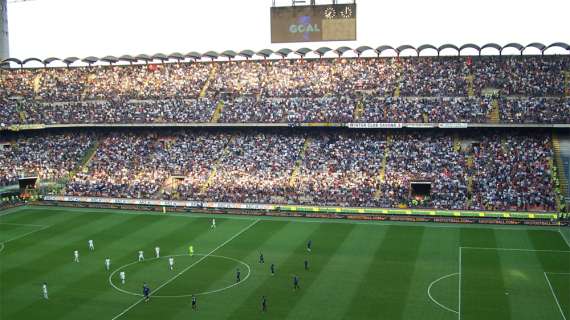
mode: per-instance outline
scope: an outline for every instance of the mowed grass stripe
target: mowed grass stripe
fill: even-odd
[[[260,300],[263,294],[271,299],[271,313],[272,317],[283,319],[287,317],[295,305],[304,299],[314,281],[338,249],[338,245],[345,239],[354,227],[353,225],[324,224],[318,224],[316,228],[305,234],[302,242],[298,244],[284,261],[277,265],[278,277],[274,278],[269,277],[253,292],[247,298],[232,314],[229,318],[243,318],[259,312]],[[293,275],[299,276],[301,290],[293,291]],[[313,250],[309,253],[305,247],[309,239],[313,242]],[[304,259],[309,261],[309,271],[304,270]]]
[[[180,244],[175,252],[188,253],[187,249],[190,242],[194,247],[196,253],[206,255],[219,246],[247,228],[255,220],[240,220],[216,219],[217,227],[214,232],[210,230],[210,219],[200,218],[208,224],[201,227],[201,232],[195,239],[190,239],[183,233],[178,233]],[[184,299],[174,299],[152,298],[152,303],[140,303],[120,316],[121,319],[161,318],[167,316],[172,318],[174,313],[178,312]],[[194,268],[200,266],[207,258],[202,261],[175,279],[175,281],[164,284],[184,269],[203,258],[205,256],[195,256],[194,260],[186,265],[178,265],[174,274],[167,269],[166,260],[163,271],[166,276],[162,281],[148,281],[151,290],[158,290],[155,288],[161,288],[157,295],[168,295],[172,292],[168,289],[169,286],[178,284],[184,286],[186,281],[190,278],[196,276],[193,273]],[[131,297],[131,302],[115,312],[111,317],[116,316],[122,312],[131,305],[141,298],[138,297]],[[238,237],[225,245],[228,245],[246,235],[251,230],[255,230],[259,223],[242,233]],[[142,282],[138,291],[142,291]],[[217,255],[219,250],[212,254]]]
[[[58,319],[76,319],[85,314],[93,314],[96,310],[96,306],[103,304],[119,309],[137,298],[119,292],[112,288],[108,282],[109,272],[104,271],[103,265],[104,257],[113,252],[112,261],[113,265],[112,270],[116,269],[125,264],[136,261],[139,249],[144,251],[146,259],[155,257],[154,247],[158,245],[161,249],[161,255],[176,254],[182,242],[179,236],[184,235],[185,240],[192,240],[198,237],[207,230],[207,221],[189,220],[182,223],[173,221],[169,219],[160,219],[154,218],[158,223],[144,223],[131,234],[127,233],[123,236],[117,237],[109,244],[97,250],[99,254],[93,276],[95,277],[96,284],[100,289],[94,291],[92,295],[85,297],[79,308],[73,308],[64,313],[58,315]],[[149,273],[145,268],[135,268],[136,272],[131,269],[127,270],[127,283],[131,284],[137,278],[137,274]],[[148,278],[149,283],[166,279],[171,275],[165,271],[158,274],[146,274],[141,278]],[[124,243],[131,244],[133,239],[137,239],[136,244],[139,248],[129,245],[126,249]],[[80,287],[85,279],[79,279],[73,286]],[[142,286],[142,281],[135,286],[137,294]],[[119,285],[117,273],[115,283]],[[161,259],[164,263],[166,270],[166,259]],[[113,314],[108,314],[107,317],[111,318]],[[150,218],[143,216],[145,221]],[[144,241],[137,240],[144,237]]]
[[[507,290],[503,276],[501,261],[497,250],[462,249],[461,284],[461,320],[480,319],[499,319],[504,320],[511,319],[511,311],[510,301],[505,293]],[[461,245],[468,243],[481,242],[484,247],[493,248],[497,247],[496,235],[494,230],[479,230],[475,233],[468,229],[463,229],[461,232]]]
[[[213,254],[230,257],[243,261],[251,266],[252,272],[249,279],[233,288],[218,293],[200,296],[198,298],[200,310],[199,316],[206,318],[220,318],[220,305],[227,314],[240,305],[241,301],[247,297],[248,293],[260,280],[268,275],[269,262],[274,260],[275,251],[271,249],[271,244],[275,242],[274,239],[280,235],[288,234],[291,239],[293,227],[291,223],[287,221],[272,222],[268,223],[261,221]],[[213,290],[235,283],[235,266],[229,266],[214,259],[207,259],[183,276],[183,281],[191,282],[193,278],[203,275],[212,278],[211,285],[206,289]],[[176,311],[172,319],[186,319],[190,312],[190,299],[179,299],[166,302]],[[258,264],[260,250],[265,254],[266,264]],[[246,270],[240,265],[243,280],[246,275]],[[177,280],[171,284],[179,286],[184,283]],[[286,236],[279,240],[287,240]],[[203,269],[208,269],[206,273]]]
[[[352,298],[350,306],[342,317],[347,319],[374,318],[381,316],[388,319],[400,319],[404,312],[406,300],[409,294],[411,282],[425,227],[410,227],[390,226],[384,238],[374,254],[374,261],[363,276],[357,293]]]
[[[253,318],[258,317],[260,310],[260,291],[267,295],[269,299],[278,301],[282,295],[282,290],[291,293],[290,276],[285,266],[286,262],[299,246],[304,247],[306,243],[306,237],[318,228],[318,224],[301,224],[288,221],[267,221],[262,225],[283,224],[282,228],[272,233],[264,242],[258,243],[254,240],[257,236],[253,232],[249,234],[252,248],[257,246],[257,250],[253,250],[242,259],[252,266],[252,276],[234,292],[228,291],[202,298],[207,307],[214,307],[223,303],[225,312],[222,316],[218,313],[208,314],[214,317],[230,319],[237,317]],[[224,255],[232,255],[232,250],[240,248],[236,245],[224,249]],[[273,290],[260,289],[271,280],[273,284]],[[276,264],[276,275],[271,277],[270,270],[271,263]],[[263,252],[265,259],[265,263],[259,264],[259,252]],[[239,316],[235,313],[246,304],[248,308],[241,309]],[[180,317],[184,313],[179,313]]]
[[[356,226],[342,242],[337,243],[338,249],[335,254],[319,273],[311,287],[307,289],[305,297],[293,307],[287,319],[339,319],[349,307],[351,300],[346,298],[356,294],[364,275],[373,261],[374,254],[386,233],[384,229],[379,232],[372,232],[365,226]],[[326,305],[328,308],[314,308],[318,305]]]
[[[459,242],[460,234],[459,229],[437,230],[433,228],[425,228],[418,253],[415,269],[410,286],[410,293],[407,298],[405,310],[402,319],[422,319],[428,314],[432,315],[436,319],[446,319],[455,320],[458,318],[457,314],[444,309],[432,302],[427,296],[427,289],[432,282],[444,276],[458,272],[458,259],[459,251],[457,247]],[[440,303],[454,310],[458,310],[458,275],[441,280],[433,285],[431,293],[434,298]]]
[[[31,270],[26,268],[27,266],[22,267],[23,273],[15,279],[28,279],[23,283],[10,283],[8,290],[11,296],[18,297],[18,303],[10,304],[14,317],[31,318],[38,314],[38,310],[42,310],[44,301],[36,299],[27,299],[23,297],[29,296],[31,290],[39,292],[41,283],[48,282],[52,296],[48,308],[54,312],[62,311],[62,306],[70,307],[80,304],[82,292],[91,290],[84,290],[91,287],[94,267],[92,253],[87,250],[87,239],[94,238],[97,247],[97,236],[109,230],[113,231],[130,227],[132,218],[108,218],[101,220],[95,218],[93,223],[88,223],[88,230],[84,230],[80,236],[72,239],[64,239],[58,243],[61,248],[65,248],[52,255],[46,256],[33,265]],[[73,263],[73,252],[77,248],[80,252],[80,263]],[[83,279],[82,283],[72,287],[69,285],[77,279]],[[65,299],[58,299],[59,292],[72,296]],[[102,262],[96,263],[100,269]],[[40,268],[42,272],[38,272]]]

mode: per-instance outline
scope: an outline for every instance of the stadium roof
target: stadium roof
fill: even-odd
[[[525,46],[521,44],[512,42],[502,46],[495,43],[488,43],[481,46],[471,43],[464,44],[459,47],[452,44],[445,44],[438,47],[430,44],[425,44],[421,45],[417,48],[411,45],[402,45],[397,47],[393,47],[388,45],[382,45],[375,48],[367,46],[361,46],[353,49],[349,47],[344,46],[334,49],[323,47],[313,50],[306,48],[301,48],[294,50],[287,48],[283,48],[276,51],[269,49],[264,49],[257,52],[248,49],[237,52],[230,50],[224,51],[220,54],[214,51],[208,51],[204,53],[195,52],[195,51],[183,54],[177,52],[167,55],[160,53],[152,54],[154,55],[140,54],[135,56],[127,55],[123,55],[119,57],[111,56],[107,56],[100,58],[91,56],[80,59],[76,57],[68,57],[63,59],[55,57],[50,57],[43,60],[35,57],[31,57],[23,60],[15,58],[8,58],[0,61],[0,66],[11,62],[23,66],[31,62],[35,62],[40,63],[46,66],[56,61],[60,61],[68,66],[79,61],[91,65],[100,61],[112,64],[117,63],[121,61],[130,63],[139,62],[164,61],[173,60],[181,61],[186,59],[197,60],[206,58],[207,59],[215,60],[221,57],[232,59],[239,56],[249,59],[257,56],[265,59],[275,55],[285,58],[294,53],[302,58],[311,52],[322,58],[327,53],[332,52],[341,57],[348,52],[352,52],[359,56],[368,51],[372,51],[378,56],[387,51],[393,51],[396,56],[400,56],[403,51],[413,51],[418,57],[424,50],[431,50],[436,52],[438,57],[443,50],[454,50],[459,57],[465,49],[473,49],[480,55],[485,50],[494,50],[498,55],[502,55],[505,49],[512,49],[517,50],[522,56],[527,48],[533,48],[539,50],[542,55],[551,48],[559,48],[570,52],[570,45],[563,42],[558,42],[547,45],[537,42],[531,43]]]

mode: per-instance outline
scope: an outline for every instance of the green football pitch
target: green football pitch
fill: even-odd
[[[527,319],[570,320],[570,233],[559,228],[401,223],[234,216],[216,215],[216,230],[211,230],[211,215],[145,213],[132,211],[30,207],[0,211],[0,319],[262,319],[451,319]],[[145,302],[140,298],[144,281],[152,289],[151,301]],[[41,284],[48,282],[49,300],[43,299]],[[193,293],[197,296],[198,310],[192,311],[190,297]],[[267,312],[261,312],[261,296],[267,296]],[[175,270],[168,270],[168,256],[175,258]],[[299,276],[300,289],[293,290],[293,275]],[[138,250],[143,250],[146,258],[142,263],[137,261]],[[73,250],[80,250],[80,262],[73,262]],[[88,239],[94,239],[95,251],[88,251]],[[110,272],[104,268],[105,257],[111,258]],[[120,270],[126,273],[126,281],[123,285],[119,278]],[[192,244],[196,253],[190,257],[187,249]],[[160,246],[160,258],[155,258],[155,246]],[[272,262],[277,268],[274,276],[269,272]],[[241,282],[236,282],[236,269],[241,271]],[[306,247],[309,240],[313,242],[311,253]],[[259,263],[260,251],[264,255],[265,263]],[[304,260],[309,262],[309,271],[304,268]]]

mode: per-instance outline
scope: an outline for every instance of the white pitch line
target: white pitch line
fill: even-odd
[[[4,242],[5,243],[17,240],[32,234],[46,229],[52,226],[49,225],[47,226],[43,226],[39,229],[37,230],[33,230],[29,232],[14,237],[4,241],[1,243],[0,244],[2,245],[0,249],[0,252],[3,251],[4,247],[5,248]]]
[[[534,252],[543,252],[562,253],[570,253],[570,251],[566,250],[559,250],[539,249],[530,249],[510,248],[496,248],[476,247],[459,247],[463,249],[480,250],[487,250],[508,251],[513,251]]]
[[[565,241],[567,246],[568,246],[569,249],[570,247],[570,243],[568,239],[566,238],[565,233],[564,235],[560,229],[557,231],[559,232],[561,236],[564,240]]]
[[[155,289],[150,295],[156,294],[156,292],[176,279],[181,275],[203,260],[216,251],[249,229],[261,220],[258,219],[244,228],[229,239],[224,242],[204,256],[189,266],[184,269],[176,275],[168,280],[164,283]],[[138,300],[120,313],[111,319],[113,320],[117,319],[129,311],[144,300],[144,298]]]
[[[12,223],[4,222],[0,222],[0,225],[9,225],[18,226],[22,226],[27,227],[25,226],[32,227],[45,227],[45,225],[29,224]]]
[[[459,275],[459,273],[453,273],[441,277],[437,279],[434,281],[429,285],[427,290],[428,296],[433,302],[442,308],[448,311],[458,314],[459,312],[448,307],[440,303],[433,298],[431,294],[431,289],[434,284],[444,279],[457,275]]]
[[[566,318],[559,302],[557,297],[549,280],[548,276],[546,272],[544,272],[544,276],[545,276],[547,282],[553,296],[563,319],[566,320]]]
[[[461,284],[462,276],[462,247],[459,247],[459,270],[458,274],[459,278],[458,285],[458,312],[457,310],[458,318],[460,320],[461,318],[461,290],[462,282]]]
[[[29,235],[33,233],[35,233],[46,229],[52,226],[47,225],[49,226],[43,226],[39,229],[37,230],[33,230],[29,232],[25,233],[21,235],[16,236],[7,240],[3,241],[4,243],[17,240],[24,237]]]

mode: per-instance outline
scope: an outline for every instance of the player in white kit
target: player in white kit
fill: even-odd
[[[108,272],[110,270],[110,266],[111,262],[110,258],[106,258],[105,261],[105,267]]]
[[[216,225],[215,218],[212,219],[211,229],[215,229],[216,227]]]
[[[94,241],[92,240],[88,240],[88,242],[89,250],[93,251],[94,249]]]
[[[74,252],[74,262],[79,262],[79,252],[80,251],[76,250]]]
[[[144,261],[144,256],[143,251],[139,251],[138,254],[138,259],[139,263],[140,261]]]
[[[156,246],[155,249],[156,258],[160,258],[160,247]]]
[[[174,259],[173,257],[169,257],[168,262],[169,260],[169,266],[170,270],[173,270],[174,266]]]
[[[119,274],[120,279],[122,284],[125,284],[126,276],[125,272],[123,271],[122,270]]]
[[[48,291],[47,284],[45,281],[42,286],[42,290],[44,299],[48,300]]]

